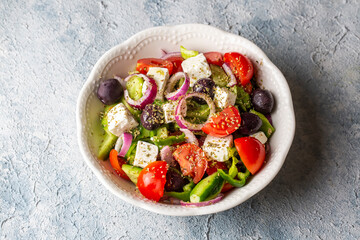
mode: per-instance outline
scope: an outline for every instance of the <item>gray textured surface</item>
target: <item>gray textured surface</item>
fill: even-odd
[[[360,161],[360,1],[304,1],[287,3],[271,1],[217,1],[212,0],[192,1],[111,1],[18,1],[2,0],[0,4],[0,190],[0,239],[42,239],[69,238],[96,239],[111,238],[198,239],[233,239],[237,238],[252,239],[268,238],[281,239],[360,239]],[[256,43],[283,72],[288,81],[292,91],[297,121],[297,130],[293,145],[284,166],[274,181],[264,190],[240,206],[219,214],[196,217],[167,217],[151,213],[124,203],[104,188],[86,166],[79,152],[75,132],[75,105],[78,94],[93,65],[106,50],[141,30],[153,26],[183,23],[206,23],[245,37]]]

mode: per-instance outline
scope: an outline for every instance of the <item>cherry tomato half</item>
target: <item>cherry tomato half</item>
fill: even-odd
[[[224,62],[228,64],[236,77],[243,87],[244,86],[249,83],[253,76],[253,66],[251,62],[248,58],[241,54],[236,52],[230,52],[224,54]]]
[[[137,62],[136,70],[143,74],[147,74],[148,71],[150,67],[156,67],[167,68],[169,72],[170,75],[173,74],[173,65],[170,61],[156,58],[142,58],[144,59],[139,59]]]
[[[219,52],[207,52],[205,53],[204,54],[204,55],[208,63],[211,64],[215,65],[222,66],[224,62],[223,59],[223,55]]]
[[[233,106],[228,106],[230,107],[225,108],[222,112],[218,113],[211,117],[207,124],[202,128],[202,131],[209,135],[216,137],[224,137],[229,135],[236,131],[240,126],[241,122],[241,117],[239,112],[237,108]]]
[[[114,149],[113,149],[110,151],[109,158],[111,166],[115,169],[116,173],[121,177],[127,180],[130,180],[126,173],[122,170],[122,165],[126,163],[126,162],[123,158],[119,157],[118,156],[118,152]]]
[[[166,59],[166,60],[171,62],[173,65],[172,75],[173,74],[178,72],[182,72],[183,71],[181,63],[185,60],[181,57],[170,57]]]
[[[175,159],[179,164],[181,168],[183,175],[192,177],[194,182],[194,183],[198,183],[202,178],[207,168],[208,164],[208,160],[203,150],[199,147],[194,144],[190,143],[187,143],[180,146],[174,151],[173,155]]]
[[[156,161],[147,165],[140,173],[139,178],[138,176],[137,186],[142,195],[151,200],[158,201],[160,200],[164,193],[164,188],[166,181],[166,175],[168,167],[167,163],[164,161]]]
[[[254,174],[259,171],[263,164],[265,159],[265,147],[260,141],[253,137],[243,137],[241,138],[235,139],[234,142],[236,148],[242,161],[247,169],[252,173],[250,174]]]

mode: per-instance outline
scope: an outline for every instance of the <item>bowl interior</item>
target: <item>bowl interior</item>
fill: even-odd
[[[243,202],[265,187],[275,176],[282,166],[293,139],[295,127],[294,114],[290,92],[285,79],[281,73],[270,61],[261,50],[249,41],[239,36],[227,33],[209,26],[189,24],[170,27],[159,27],[146,30],[135,35],[123,43],[116,46],[105,53],[95,65],[79,96],[77,114],[79,145],[86,161],[101,182],[115,194],[125,201],[154,212],[169,215],[196,215],[207,214],[226,210]],[[179,51],[180,45],[203,52],[212,51],[224,52],[236,51],[246,55],[254,64],[256,78],[262,87],[270,90],[273,94],[276,102],[272,117],[276,130],[270,141],[270,153],[267,157],[267,162],[261,170],[243,187],[232,191],[221,201],[213,205],[199,208],[191,208],[163,203],[155,203],[146,199],[138,192],[133,184],[118,177],[112,169],[108,161],[100,161],[96,156],[103,134],[100,124],[100,113],[104,108],[96,96],[96,91],[101,79],[111,78],[115,75],[125,78],[130,70],[134,70],[138,59],[148,57],[161,57],[162,49],[168,52]]]

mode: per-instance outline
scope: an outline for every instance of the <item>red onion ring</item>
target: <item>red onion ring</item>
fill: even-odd
[[[189,88],[190,84],[190,80],[187,74],[183,72],[178,72],[174,74],[173,74],[169,80],[165,92],[165,97],[169,100],[170,100],[174,101],[178,99],[182,96],[185,95]],[[185,80],[181,87],[177,90],[173,92],[171,92],[175,86],[175,84],[182,78],[186,79]]]
[[[207,95],[203,93],[199,93],[195,92],[197,93],[191,93],[182,98],[179,102],[176,108],[175,113],[175,117],[177,124],[181,127],[179,128],[184,128],[188,129],[192,131],[199,130],[201,130],[204,125],[208,122],[210,118],[215,112],[215,105],[211,98]],[[207,120],[203,123],[199,124],[190,123],[183,118],[186,116],[187,107],[186,102],[186,98],[197,97],[201,98],[205,100],[209,106],[210,110],[210,113]]]
[[[182,57],[180,52],[174,52],[166,53],[164,50],[164,53],[161,57],[161,59],[166,60],[169,58],[174,57]]]
[[[119,152],[118,155],[118,156],[122,157],[126,157],[125,156],[129,149],[131,145],[133,137],[132,138],[132,134],[128,133],[123,133],[118,139],[116,142],[115,146],[115,150]]]
[[[237,83],[237,82],[236,78],[231,69],[227,63],[224,63],[222,66],[222,67],[227,75],[230,77],[230,81],[227,85],[228,87],[232,87],[236,85]]]
[[[201,207],[211,205],[216,203],[220,201],[224,196],[225,195],[220,193],[217,197],[208,201],[201,202],[197,203],[193,203],[189,202],[180,201],[180,203],[182,206],[193,207]]]
[[[124,94],[125,99],[128,103],[128,104],[135,108],[142,109],[144,109],[146,105],[154,102],[157,92],[157,85],[155,81],[151,78],[150,78],[143,74],[132,74],[125,79],[125,83],[126,82],[133,76],[137,76],[143,78],[144,82],[143,89],[142,88],[143,95],[141,98],[135,101],[130,97],[127,89],[125,87]]]
[[[170,147],[168,146],[166,146],[162,148],[160,152],[160,156],[162,161],[164,161],[171,166],[175,165],[174,164],[174,160],[175,161],[172,155],[172,151]]]
[[[186,137],[186,142],[188,143],[192,143],[198,146],[199,146],[199,144],[198,140],[194,134],[194,133],[187,129],[185,129],[181,128],[180,131],[184,133]]]

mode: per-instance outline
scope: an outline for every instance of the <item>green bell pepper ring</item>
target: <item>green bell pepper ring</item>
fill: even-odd
[[[263,114],[256,111],[252,109],[251,108],[250,113],[251,113],[255,114],[260,117],[260,118],[262,121],[262,125],[259,130],[264,132],[267,138],[271,138],[269,137],[275,132],[275,128],[272,126],[268,120]]]
[[[221,169],[217,169],[219,170],[217,171],[223,179],[232,185],[232,186],[237,187],[243,187],[245,184],[248,177],[249,175],[250,177],[250,173],[247,169],[245,173],[240,172],[237,174],[238,180],[233,178],[228,174],[224,172],[225,171]]]
[[[198,51],[190,50],[189,50],[182,46],[180,46],[180,48],[181,56],[185,59],[189,59],[187,58],[193,57],[199,54],[199,52]]]
[[[165,195],[168,196],[176,198],[186,202],[190,201],[190,193],[193,188],[194,188],[195,184],[196,183],[191,182],[187,184],[183,187],[183,191],[185,192],[165,192]]]

